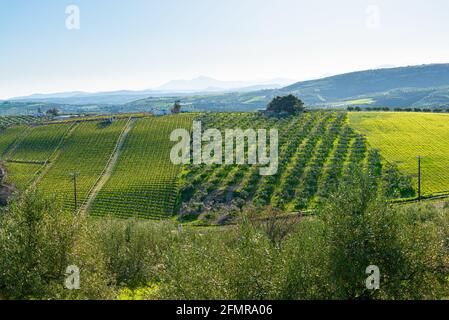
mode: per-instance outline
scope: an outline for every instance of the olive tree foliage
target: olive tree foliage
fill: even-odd
[[[169,222],[165,223],[156,223],[131,219],[123,221],[109,217],[98,221],[92,222],[93,229],[97,231],[95,235],[95,241],[104,258],[104,263],[109,274],[113,276],[115,283],[120,287],[136,288],[140,286],[159,281],[160,274],[160,270],[164,256],[178,240],[177,234],[173,232],[173,227]]]
[[[285,238],[292,234],[302,217],[301,215],[295,214],[287,214],[283,211],[281,209],[270,206],[260,210],[253,206],[248,206],[245,210],[244,223],[250,224],[255,230],[259,230],[261,232],[275,245],[279,246],[283,244]]]
[[[40,193],[30,193],[13,201],[0,215],[0,297],[10,299],[101,299],[118,298],[123,290],[139,293],[139,298],[160,299],[443,299],[449,297],[449,210],[428,206],[412,205],[403,207],[393,206],[386,202],[381,188],[374,183],[369,171],[352,170],[352,179],[346,181],[310,216],[293,217],[271,207],[261,211],[253,208],[243,209],[236,225],[219,228],[178,228],[171,222],[158,222],[131,220],[125,221],[112,218],[94,219],[67,213],[55,199],[45,199]],[[80,283],[79,290],[68,290],[64,285],[66,268],[72,264],[80,268]],[[380,273],[380,286],[377,291],[366,286],[368,266],[378,266]]]
[[[442,221],[448,221],[449,217],[448,212],[432,213],[432,208],[410,207],[406,209],[390,205],[373,185],[369,176],[360,171],[355,171],[352,180],[341,187],[329,200],[322,211],[322,218],[325,224],[324,235],[328,246],[329,272],[329,283],[332,288],[332,298],[343,299],[423,299],[444,298],[449,292],[448,280],[449,256],[447,241],[447,229],[445,234]],[[369,289],[366,285],[366,268],[374,265],[380,269],[380,290]]]
[[[272,112],[281,113],[279,112],[294,113],[299,113],[304,111],[304,103],[294,95],[290,94],[291,95],[283,96],[278,96],[273,99],[268,105],[267,107],[267,111]]]
[[[182,236],[182,240],[167,253],[162,274],[160,297],[166,299],[276,299],[279,286],[278,266],[279,251],[262,232],[256,230],[250,225],[245,223],[235,229],[224,232],[207,232],[199,234],[187,234]]]
[[[379,295],[381,291],[368,290],[365,281],[368,276],[365,270],[370,266],[376,266],[381,270],[382,280],[382,292],[389,293],[390,288],[395,287],[395,284],[386,284],[385,280],[399,280],[401,276],[401,268],[405,262],[405,258],[403,254],[403,247],[400,241],[400,228],[401,224],[394,210],[382,199],[378,197],[377,189],[373,185],[369,179],[358,171],[354,171],[351,181],[341,187],[329,200],[323,209],[323,219],[326,226],[325,235],[328,244],[330,284],[333,288],[333,297],[341,299],[372,298]]]
[[[177,114],[181,112],[182,104],[181,106],[181,101],[177,100],[174,104],[171,110],[172,115],[173,114]]]
[[[111,280],[104,272],[99,254],[89,242],[86,222],[83,217],[75,216],[65,211],[60,203],[55,199],[44,199],[41,193],[33,192],[22,197],[14,199],[8,208],[4,209],[0,216],[0,295],[5,298],[13,299],[84,298],[105,298],[113,296],[106,284]],[[67,267],[76,265],[81,271],[81,284],[79,290],[68,290],[65,285]]]
[[[50,117],[55,117],[59,116],[60,112],[57,108],[51,108],[46,111],[46,115]]]
[[[199,235],[191,235],[181,240],[166,256],[161,284],[161,297],[173,299],[381,299],[441,299],[449,296],[448,211],[412,206],[405,208],[393,207],[385,201],[382,193],[365,172],[354,170],[352,179],[339,188],[312,217],[304,217],[292,228],[290,220],[284,220],[289,224],[283,229],[278,221],[274,225],[271,220],[252,221],[252,212],[245,218],[246,212],[239,227],[223,232],[209,232]],[[380,286],[377,290],[367,286],[367,269],[375,265],[380,271]]]

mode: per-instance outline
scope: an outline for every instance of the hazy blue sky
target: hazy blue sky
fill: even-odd
[[[285,77],[301,80],[324,75],[388,65],[407,65],[449,61],[449,0],[339,0],[268,0],[11,0],[0,0],[0,98],[40,92],[53,92],[78,90],[93,91],[123,89],[143,89],[159,85],[171,79],[193,78],[200,75],[210,76],[222,80],[248,80],[262,78]],[[66,7],[73,4],[80,8],[80,30],[66,29]]]

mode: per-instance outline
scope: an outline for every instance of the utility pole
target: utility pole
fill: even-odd
[[[80,174],[77,172],[75,172],[71,174],[73,176],[74,188],[74,201],[75,207],[75,211],[76,213],[78,209],[77,196],[77,176]]]
[[[421,202],[421,156],[416,157],[418,158],[418,201]]]

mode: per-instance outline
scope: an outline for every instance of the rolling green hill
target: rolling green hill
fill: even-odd
[[[381,93],[401,88],[408,89],[410,91],[427,88],[435,88],[449,86],[449,64],[436,64],[429,65],[395,68],[383,69],[355,72],[339,75],[317,80],[302,82],[286,87],[280,90],[281,92],[296,93],[310,103],[319,104],[324,101],[342,101],[352,97],[370,96]]]
[[[294,94],[301,98],[309,108],[341,108],[358,101],[360,105],[399,107],[423,107],[434,108],[449,107],[449,64],[427,65],[362,71],[333,76],[321,79],[302,82],[280,89],[259,91],[243,93],[230,93],[202,96],[162,98],[153,97],[128,103],[126,107],[131,109],[158,108],[166,108],[172,105],[175,100],[180,99],[186,106],[193,107],[198,110],[225,111],[250,111],[265,108],[271,99],[278,95]]]
[[[364,137],[350,127],[346,113],[321,111],[283,118],[266,117],[258,113],[218,113],[182,114],[158,117],[128,117],[114,120],[93,119],[35,126],[14,126],[2,131],[0,138],[0,161],[7,172],[7,182],[24,191],[34,187],[49,196],[54,196],[64,203],[65,207],[98,216],[113,215],[120,217],[136,217],[153,219],[170,218],[177,212],[182,219],[215,222],[234,213],[244,206],[264,207],[269,206],[277,207],[287,211],[305,211],[315,208],[335,190],[342,179],[351,179],[354,171],[361,168],[370,172],[373,184],[389,198],[414,197],[411,179],[400,174],[397,167],[385,162],[377,151],[369,148]],[[277,129],[279,133],[279,166],[276,174],[272,176],[261,176],[257,165],[174,165],[170,160],[170,151],[174,144],[169,138],[171,131],[179,128],[190,129],[194,119],[202,122],[204,129],[217,128],[223,132],[227,129]],[[74,192],[73,173],[77,174],[77,203]]]
[[[168,110],[176,100],[181,100],[185,109],[200,111],[252,111],[265,108],[271,99],[278,95],[294,94],[301,98],[309,108],[344,108],[349,105],[392,107],[449,108],[449,64],[435,64],[428,65],[360,71],[315,80],[300,82],[281,89],[262,90],[247,92],[234,92],[199,94],[190,94],[182,96],[153,96],[126,103],[110,105],[87,100],[82,104],[78,105],[60,104],[39,102],[9,101],[0,102],[0,115],[26,114],[30,112],[35,112],[40,107],[45,110],[55,106],[65,112],[82,113],[120,113],[148,111],[152,109],[159,110]]]

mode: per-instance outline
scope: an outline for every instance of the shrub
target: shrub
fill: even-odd
[[[267,107],[267,111],[280,113],[279,112],[295,113],[302,112],[304,111],[304,104],[301,100],[294,96],[295,95],[290,94],[290,95],[280,97],[276,97],[269,103]]]
[[[173,229],[170,223],[158,223],[133,220],[121,220],[113,218],[107,218],[94,222],[94,230],[97,230],[95,237],[100,251],[106,262],[104,262],[109,274],[113,276],[117,285],[121,287],[126,287],[135,288],[140,286],[144,286],[151,282],[158,281],[158,269],[161,265],[163,255],[176,240],[175,236],[171,233]]]
[[[331,297],[331,293],[329,247],[325,235],[325,230],[326,226],[321,219],[307,219],[300,222],[295,233],[284,242],[283,262],[280,266],[281,284],[279,299],[292,300],[296,300],[325,299]]]
[[[90,242],[83,241],[86,219],[68,214],[59,203],[53,199],[44,199],[40,193],[32,192],[22,199],[18,198],[13,201],[0,218],[0,292],[3,297],[20,299],[29,298],[89,298],[93,299],[111,297],[112,293],[106,285],[109,281],[107,276],[102,271],[101,260],[91,261],[92,257],[98,258],[90,246],[84,246]],[[81,269],[82,284],[79,291],[70,291],[64,288],[66,268],[71,265],[76,265]]]
[[[287,219],[281,211],[270,208],[256,217],[254,208],[244,210],[238,226],[215,229],[174,228],[172,222],[126,221],[109,218],[93,220],[67,213],[53,200],[44,200],[40,194],[32,193],[14,201],[0,217],[0,296],[7,298],[60,299],[101,299],[112,298],[135,299],[394,299],[441,299],[449,297],[449,210],[426,206],[394,207],[388,204],[370,176],[354,168],[351,180],[345,181],[316,211],[316,216]],[[66,265],[77,265],[81,271],[81,289],[71,291],[63,288]],[[381,276],[380,289],[372,291],[366,288],[366,268],[371,265],[379,266]]]
[[[449,293],[447,281],[449,263],[448,259],[447,234],[440,226],[447,225],[448,214],[435,215],[419,207],[411,207],[406,211],[391,207],[375,190],[367,177],[357,173],[352,181],[342,187],[329,201],[323,212],[327,241],[329,248],[331,276],[330,283],[334,284],[333,298],[346,299],[365,299],[369,298],[384,299],[440,299],[446,297]],[[371,265],[379,266],[381,273],[381,289],[373,292],[365,288],[365,269]]]

